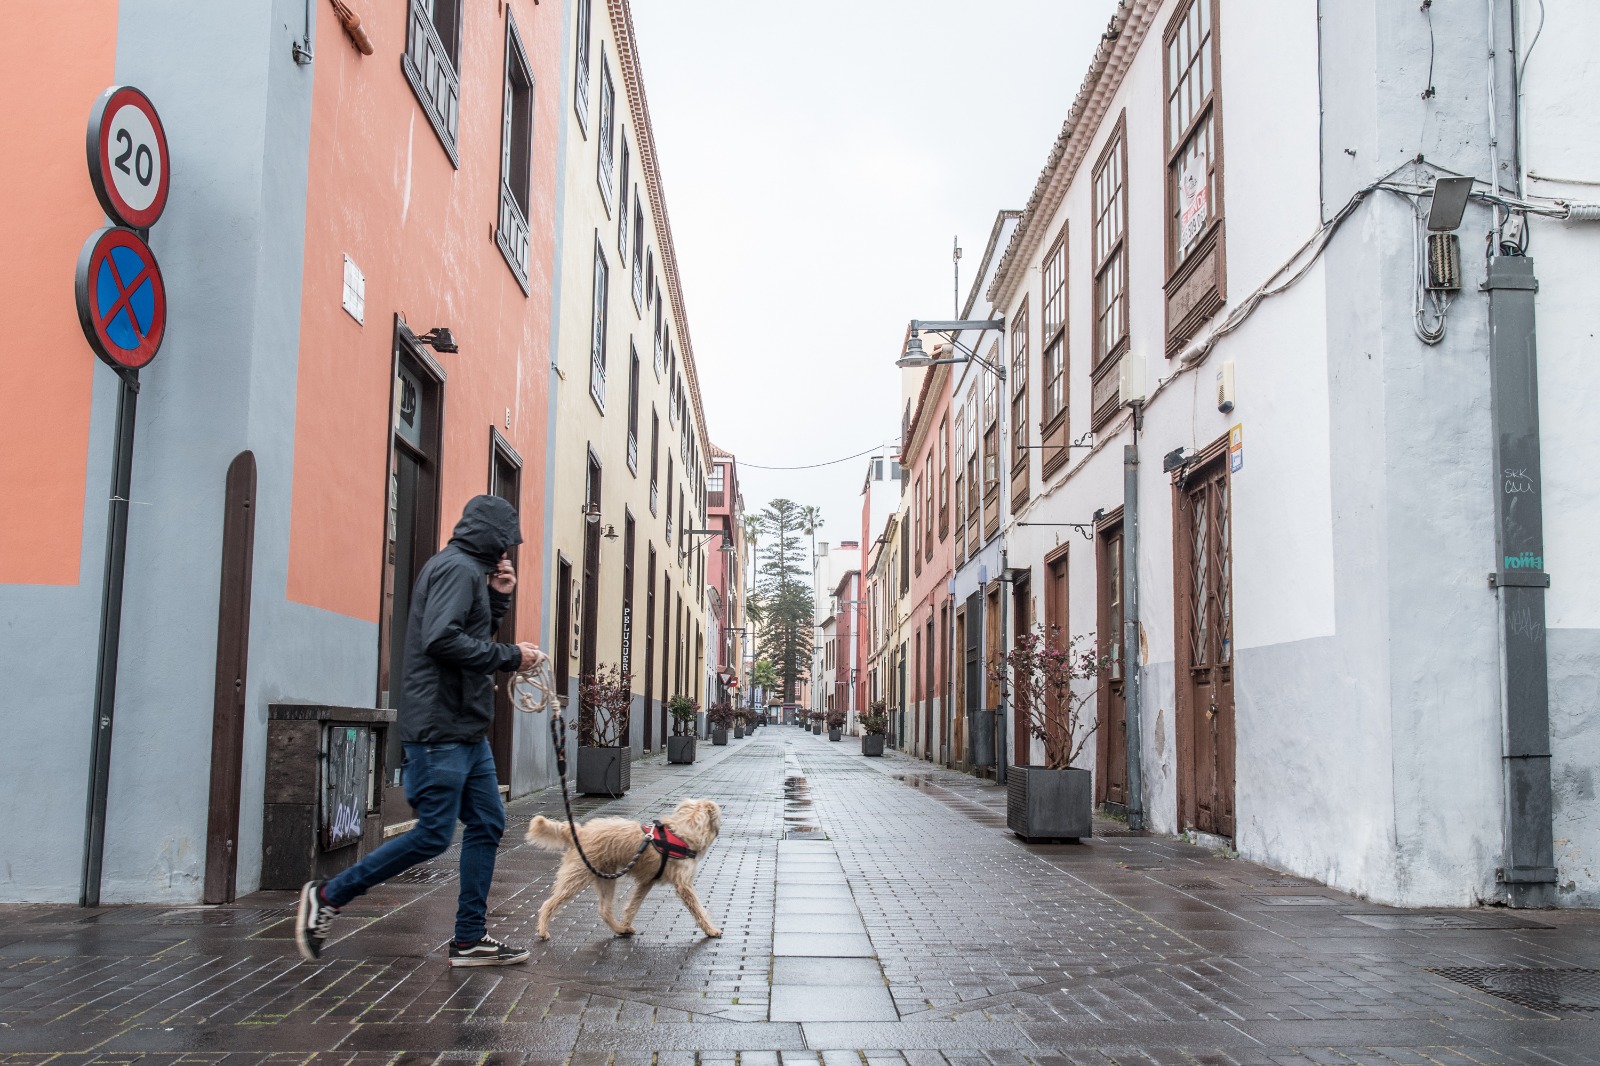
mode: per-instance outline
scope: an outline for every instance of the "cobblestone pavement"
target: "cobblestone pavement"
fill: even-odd
[[[653,758],[635,766],[632,793],[609,803],[583,801],[582,811],[651,818],[687,796],[709,796],[724,805],[724,833],[702,863],[697,888],[725,936],[706,940],[671,892],[653,892],[632,939],[612,938],[587,895],[559,914],[549,944],[533,942],[534,917],[559,857],[521,844],[520,826],[534,813],[558,814],[560,795],[543,794],[515,803],[491,901],[491,932],[534,947],[526,967],[451,971],[442,958],[456,896],[453,851],[348,907],[318,965],[300,962],[290,940],[291,895],[263,892],[224,908],[0,906],[0,1066],[104,1063],[333,1066],[504,1066],[725,1063],[729,1066],[1030,1063],[1600,1064],[1600,915],[1586,912],[1398,912],[1167,838],[1128,835],[1109,821],[1083,846],[1025,846],[1005,832],[1001,789],[902,757],[863,759],[855,740],[833,743],[791,727],[770,726],[681,768]]]

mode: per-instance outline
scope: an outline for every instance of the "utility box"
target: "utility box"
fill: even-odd
[[[329,877],[353,864],[384,841],[382,802],[387,738],[395,718],[394,709],[278,704],[269,707],[261,888],[296,890],[308,879]]]

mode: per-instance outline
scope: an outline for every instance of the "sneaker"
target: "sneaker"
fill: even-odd
[[[529,949],[510,946],[499,942],[487,935],[475,942],[465,945],[452,941],[449,950],[449,964],[453,967],[497,966],[518,964],[527,960],[530,955]]]
[[[339,909],[323,901],[321,891],[325,882],[319,879],[306,882],[301,891],[295,921],[295,943],[302,957],[309,961],[316,961],[320,954],[321,947],[328,934],[333,919],[340,913]]]

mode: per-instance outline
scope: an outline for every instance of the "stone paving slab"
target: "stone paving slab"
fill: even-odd
[[[726,935],[706,940],[670,890],[650,894],[630,940],[611,937],[588,895],[565,907],[526,967],[452,972],[442,959],[456,892],[455,851],[350,906],[319,964],[301,963],[288,941],[292,893],[260,893],[227,908],[0,906],[0,1066],[543,1066],[787,1066],[977,1066],[982,1063],[1493,1064],[1600,1065],[1600,1012],[1531,1009],[1429,971],[1453,967],[1600,968],[1600,916],[1584,912],[1438,911],[1425,920],[1169,838],[1102,834],[1078,846],[1026,846],[1005,833],[1002,789],[892,753],[881,761],[792,728],[770,726],[679,768],[654,757],[635,764],[633,792],[619,800],[579,799],[578,813],[655,818],[686,796],[709,796],[724,806],[724,834],[703,859],[696,888]],[[558,792],[513,803],[491,901],[491,930],[526,943],[559,857],[521,844],[521,828],[534,813],[560,816]],[[854,958],[816,957],[833,936],[850,939]]]

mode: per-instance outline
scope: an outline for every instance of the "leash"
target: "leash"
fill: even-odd
[[[559,776],[565,812],[573,845],[582,862],[594,876],[607,880],[616,880],[626,875],[640,860],[652,844],[652,835],[647,832],[634,856],[616,873],[605,873],[596,868],[586,855],[579,840],[576,821],[572,810],[567,781],[567,725],[560,708],[549,658],[541,653],[531,666],[516,673],[511,682],[512,701],[523,713],[550,711],[549,728]],[[659,880],[668,857],[663,850],[661,867],[656,876]]]

